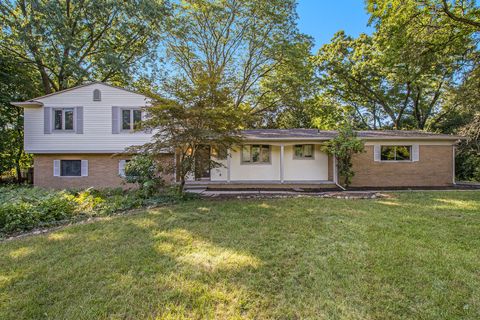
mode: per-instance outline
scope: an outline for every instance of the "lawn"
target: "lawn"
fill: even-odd
[[[480,319],[480,192],[418,192],[394,194],[394,198],[371,200],[351,200],[308,198],[257,200],[226,200],[218,201],[196,200],[126,216],[108,217],[94,223],[71,226],[46,234],[0,243],[0,319],[90,319],[105,318],[120,319],[245,318],[268,319]]]

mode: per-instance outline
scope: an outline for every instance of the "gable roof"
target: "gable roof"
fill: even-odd
[[[313,129],[300,129],[261,129],[245,130],[241,131],[242,137],[246,140],[329,140],[337,136],[337,131],[333,130],[329,131]],[[365,131],[356,131],[359,138],[366,140],[404,140],[408,139],[431,140],[458,140],[464,137],[445,134],[439,134],[430,132],[415,130],[416,131],[396,130],[367,130]]]
[[[98,81],[93,81],[73,87],[62,90],[34,98],[26,101],[20,102],[9,102],[13,105],[21,107],[39,107],[43,106],[43,102],[37,100],[39,100],[56,95],[81,88],[93,85],[98,84],[121,90],[146,97],[146,96],[142,94],[125,88],[112,85],[104,82]]]

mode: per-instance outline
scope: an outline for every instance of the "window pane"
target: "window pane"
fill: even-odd
[[[295,157],[299,158],[302,157],[303,157],[303,146],[301,145],[295,145],[294,148],[294,153]]]
[[[61,160],[61,176],[81,176],[81,160]]]
[[[260,146],[258,145],[252,145],[251,149],[252,157],[252,162],[259,162],[260,160]]]
[[[381,149],[381,159],[382,161],[386,161],[395,160],[395,147],[389,146],[382,146]]]
[[[55,130],[62,130],[62,110],[55,110],[54,113]]]
[[[134,125],[134,129],[138,129],[140,127],[139,125],[142,119],[142,114],[141,110],[133,110],[133,117]]]
[[[130,130],[131,128],[130,122],[131,118],[131,115],[130,110],[122,110],[122,129],[125,130]]]
[[[268,145],[263,145],[262,147],[261,158],[261,162],[265,162],[266,163],[270,162],[270,146]]]
[[[66,109],[65,112],[65,130],[73,130],[73,125],[74,119],[73,121],[74,115],[73,109]]]
[[[313,156],[313,145],[304,145],[304,157],[307,158],[312,158]]]
[[[411,160],[411,155],[410,146],[397,146],[396,149],[396,160]]]
[[[250,162],[250,146],[248,145],[246,145],[242,147],[242,162]]]

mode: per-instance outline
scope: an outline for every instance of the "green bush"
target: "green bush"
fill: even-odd
[[[115,189],[97,190],[91,188],[77,191],[54,191],[36,188],[13,186],[0,187],[0,235],[22,231],[27,231],[37,227],[44,227],[57,224],[63,221],[90,216],[106,216],[119,212],[141,207],[173,203],[182,200],[186,200],[190,197],[178,197],[176,192],[164,188],[162,193],[149,194],[143,190],[124,190],[120,188]]]

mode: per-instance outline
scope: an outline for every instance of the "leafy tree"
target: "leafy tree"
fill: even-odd
[[[16,0],[18,1],[1,1],[0,8],[2,19],[0,41],[0,46],[12,56],[34,67],[42,84],[43,93],[49,93],[75,86],[89,80],[97,80],[115,82],[124,82],[128,79],[132,79],[133,72],[145,58],[154,56],[156,52],[155,43],[159,40],[168,16],[168,4],[160,0],[118,1],[97,1],[93,0],[79,1],[64,0],[60,1],[43,0],[35,1]]]
[[[140,190],[144,191],[146,196],[149,196],[157,192],[164,185],[164,181],[161,176],[161,170],[160,170],[163,166],[163,164],[159,163],[153,158],[147,155],[134,155],[130,161],[128,161],[125,167],[125,173],[124,180],[128,183],[132,183],[137,184]]]
[[[131,151],[149,155],[153,157],[167,150],[175,151],[177,178],[180,182],[179,193],[183,193],[186,177],[194,172],[197,158],[205,147],[215,146],[226,149],[240,142],[241,139],[237,131],[248,117],[248,110],[237,109],[232,103],[230,93],[226,88],[213,90],[209,78],[205,77],[201,82],[197,80],[196,87],[179,87],[174,90],[176,99],[169,99],[157,96],[153,105],[148,108],[148,118],[142,124],[142,130],[147,129],[154,130],[152,141],[141,146],[136,146],[129,149]],[[203,165],[213,167],[220,164],[208,157]]]
[[[29,66],[7,55],[4,50],[0,50],[0,176],[8,172],[14,171],[18,181],[22,180],[21,171],[29,166],[31,161],[31,157],[25,154],[23,147],[23,109],[10,104],[11,101],[20,101],[28,99],[32,95],[38,94],[40,90],[35,81],[35,76]]]
[[[461,129],[459,133],[467,138],[461,142],[458,148],[458,155],[456,165],[456,169],[457,177],[461,180],[469,180],[480,181],[480,111],[474,117],[472,121]]]
[[[300,36],[296,24],[295,1],[291,0],[185,0],[174,6],[174,19],[165,41],[167,61],[172,71],[165,82],[163,93],[166,96],[172,96],[171,87],[176,88],[180,85],[194,87],[206,78],[212,86],[212,90],[229,87],[230,103],[237,109],[250,108],[252,113],[259,114],[267,108],[273,108],[270,104],[263,103],[266,93],[261,90],[260,83],[269,77],[274,77],[276,73],[296,52],[292,47],[301,46],[305,39]]]
[[[362,140],[358,139],[355,131],[348,125],[344,125],[338,131],[338,135],[333,139],[327,142],[323,150],[337,159],[338,175],[343,178],[343,183],[346,188],[351,184],[351,181],[355,174],[352,168],[352,159],[353,155],[364,151],[364,144]]]

